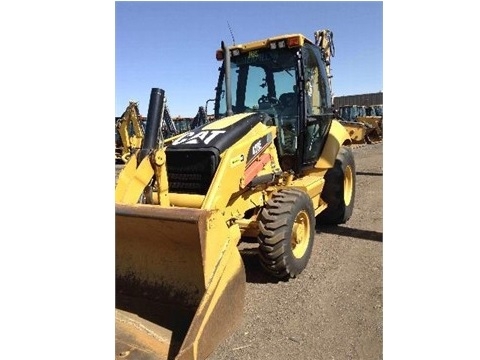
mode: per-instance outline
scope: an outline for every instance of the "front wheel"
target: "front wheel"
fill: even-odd
[[[259,215],[258,220],[260,232],[258,238],[261,264],[267,272],[277,278],[282,279],[294,278],[304,270],[311,255],[314,237],[315,217],[312,201],[305,192],[295,189],[283,189],[273,195]]]
[[[328,170],[325,176],[325,184],[320,197],[328,204],[328,207],[317,216],[317,221],[322,224],[342,224],[348,221],[352,215],[353,211],[355,195],[356,182],[355,163],[353,153],[351,148],[347,146],[342,146],[335,161],[334,167]]]

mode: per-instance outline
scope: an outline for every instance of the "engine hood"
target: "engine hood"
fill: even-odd
[[[238,114],[220,119],[189,131],[171,143],[166,150],[183,150],[215,148],[220,154],[233,145],[250,131],[252,128],[265,119],[265,114],[259,113],[245,113],[243,114]]]

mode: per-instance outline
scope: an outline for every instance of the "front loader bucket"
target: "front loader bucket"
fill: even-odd
[[[204,359],[216,348],[218,344],[231,334],[242,319],[245,293],[245,270],[237,246],[240,236],[240,231],[237,226],[227,227],[225,220],[219,212],[198,209],[176,208],[163,208],[157,205],[128,205],[116,204],[116,342],[115,347],[116,359],[166,359],[197,360]]]

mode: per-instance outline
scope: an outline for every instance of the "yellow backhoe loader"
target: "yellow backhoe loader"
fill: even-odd
[[[132,155],[119,175],[115,190],[116,260],[116,359],[161,359],[194,360],[206,359],[239,325],[243,317],[246,277],[239,245],[253,239],[258,245],[258,261],[273,280],[287,281],[300,275],[309,263],[317,223],[342,224],[350,219],[354,207],[356,175],[350,137],[345,127],[334,119],[330,81],[328,42],[322,41],[332,33],[325,30],[315,33],[315,42],[300,34],[288,34],[228,47],[223,41],[215,57],[221,62],[214,108],[215,120],[182,134],[164,140],[161,134],[166,92],[160,88],[151,88],[145,135],[141,148]]]
[[[130,101],[129,104],[121,117],[116,118],[115,131],[116,138],[115,141],[115,162],[121,164],[126,163],[131,154],[140,149],[144,135],[144,130],[142,124],[142,118],[138,106],[138,102]]]

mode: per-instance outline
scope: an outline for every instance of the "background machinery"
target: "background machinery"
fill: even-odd
[[[369,143],[367,144],[376,143],[382,141],[383,135],[383,106],[379,105],[371,106],[349,105],[343,105],[337,108],[337,119],[349,130],[353,143]]]
[[[125,163],[133,152],[140,148],[144,137],[144,127],[143,120],[138,107],[138,102],[130,101],[122,116],[115,119],[115,163]]]
[[[316,224],[343,224],[352,216],[355,194],[355,165],[348,131],[334,117],[332,105],[330,63],[331,31],[316,32],[314,42],[300,34],[289,34],[232,46],[222,44],[215,56],[221,63],[214,107],[214,120],[181,134],[165,139],[160,132],[165,105],[165,91],[159,88],[152,88],[144,138],[141,148],[134,152],[119,175],[115,191],[116,245],[116,359],[204,359],[233,331],[242,319],[245,293],[245,271],[238,243],[254,240],[258,245],[258,258],[265,271],[280,282],[298,277],[307,266],[312,250]]]
[[[127,162],[131,154],[140,149],[143,139],[144,139],[146,118],[140,114],[138,102],[130,101],[129,104],[121,117],[116,117],[115,122],[115,164],[123,164]],[[181,131],[177,129],[175,123],[171,117],[167,106],[164,106],[163,121],[161,125],[161,130],[163,138],[173,136],[179,134]]]
[[[374,143],[379,142],[383,140],[383,105],[372,105],[370,106],[364,106],[365,110],[365,115],[357,118],[359,122],[370,125],[369,128],[373,130],[368,132],[367,137],[367,143]]]
[[[115,160],[116,164],[122,165],[126,163],[131,154],[140,148],[144,137],[146,117],[139,114],[138,102],[130,101],[122,116],[115,118]],[[190,130],[214,120],[212,116],[206,114],[206,107],[200,106],[196,115],[192,118],[178,117],[172,118],[167,107],[165,107],[162,119],[161,130],[163,138],[168,138]],[[209,99],[207,103],[213,100]]]

